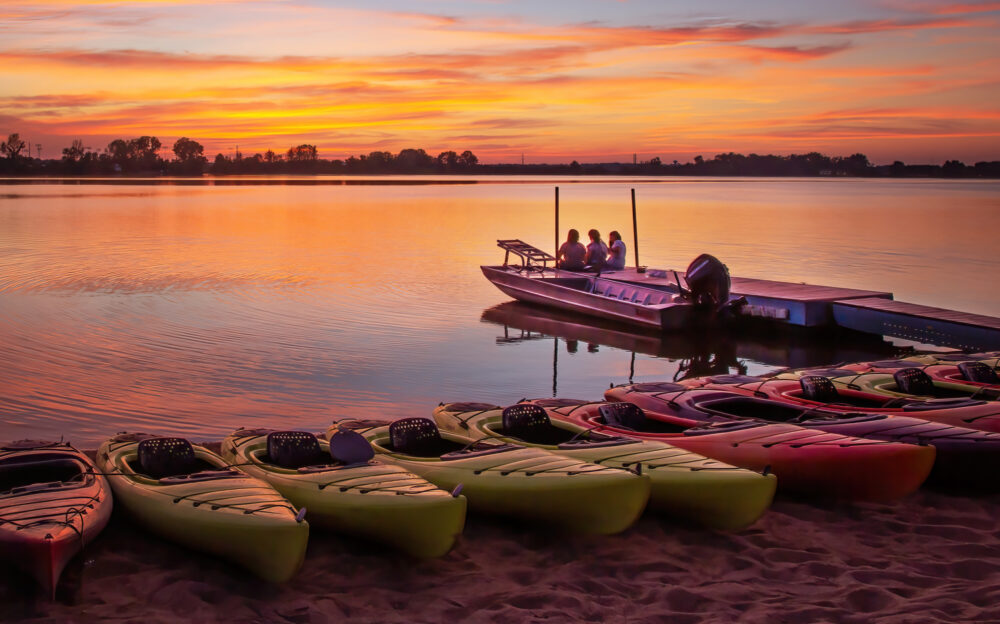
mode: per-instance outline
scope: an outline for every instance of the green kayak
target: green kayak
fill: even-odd
[[[369,440],[381,460],[417,474],[438,486],[453,491],[459,488],[468,498],[470,508],[477,512],[515,517],[552,528],[585,534],[612,534],[625,530],[640,516],[649,499],[649,478],[621,469],[596,465],[557,455],[538,449],[479,440],[439,430],[431,420],[424,418],[407,418],[390,423],[386,421],[336,421],[328,432],[328,437],[343,429],[356,430]]]
[[[544,409],[536,405],[518,404],[507,408],[481,403],[449,403],[439,405],[433,412],[434,419],[443,430],[475,437],[489,436],[504,442],[530,446],[568,457],[601,465],[640,471],[649,477],[651,484],[650,508],[666,515],[717,529],[736,529],[751,525],[770,506],[776,487],[776,478],[733,466],[660,442],[619,437],[598,433],[568,422],[550,420]]]
[[[464,496],[454,496],[400,467],[373,461],[373,450],[367,441],[357,433],[347,431],[336,434],[331,444],[308,432],[240,429],[226,437],[222,444],[223,457],[248,474],[269,483],[297,507],[307,509],[311,524],[385,543],[418,557],[438,557],[448,552],[463,529],[467,502]]]
[[[310,528],[290,503],[268,484],[231,468],[221,457],[200,446],[193,446],[184,439],[159,437],[146,434],[119,434],[103,443],[98,450],[97,463],[102,472],[107,473],[116,500],[149,530],[180,544],[234,561],[267,580],[281,582],[290,579],[303,563]]]

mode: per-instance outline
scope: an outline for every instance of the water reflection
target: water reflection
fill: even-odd
[[[637,329],[630,329],[598,318],[584,317],[518,302],[507,302],[482,311],[482,321],[502,328],[502,335],[496,337],[496,344],[502,346],[542,340],[553,340],[553,397],[558,394],[558,361],[561,339],[566,355],[598,354],[604,346],[632,353],[626,379],[631,383],[636,377],[636,353],[675,362],[676,368],[671,376],[674,380],[702,375],[756,372],[776,368],[812,366],[821,363],[839,363],[896,357],[906,350],[878,336],[846,331],[810,330],[805,328],[760,326],[757,331],[717,329],[707,333],[647,333]]]

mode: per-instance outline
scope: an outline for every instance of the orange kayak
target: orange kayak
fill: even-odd
[[[758,471],[770,471],[777,475],[779,491],[809,496],[855,501],[890,501],[904,497],[919,488],[931,471],[935,455],[935,448],[863,439],[808,429],[788,424],[776,424],[742,420],[705,425],[667,414],[645,411],[633,402],[590,402],[560,399],[531,401],[545,408],[551,418],[564,420],[604,432],[663,442],[734,465]],[[630,393],[629,401],[650,403]],[[612,389],[607,396],[612,400],[617,398]]]

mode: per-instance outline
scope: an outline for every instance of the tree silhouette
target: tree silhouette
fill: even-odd
[[[292,162],[302,162],[317,161],[317,149],[315,145],[303,144],[288,149],[287,156],[288,160]]]
[[[7,141],[0,143],[0,152],[6,155],[9,160],[13,161],[17,159],[21,151],[26,145],[25,141],[20,138],[19,133],[13,133],[8,136]]]
[[[74,163],[78,162],[83,159],[86,153],[83,144],[83,140],[76,139],[71,142],[71,147],[62,150],[64,160]]]

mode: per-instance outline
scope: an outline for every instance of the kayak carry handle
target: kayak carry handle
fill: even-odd
[[[303,522],[307,512],[307,507],[301,507],[295,517],[295,522],[299,523]]]
[[[463,489],[463,485],[464,484],[460,483],[451,491],[451,496],[455,498],[457,498],[461,493]]]

